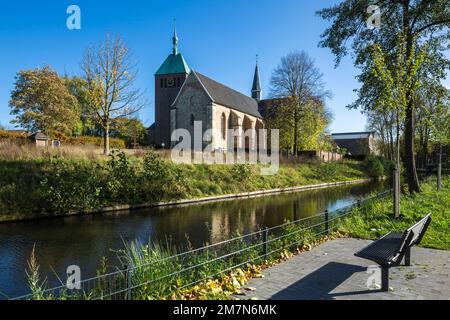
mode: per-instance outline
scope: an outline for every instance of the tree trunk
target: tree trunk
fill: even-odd
[[[394,216],[396,219],[400,218],[400,199],[401,195],[400,191],[401,181],[401,171],[400,148],[400,126],[398,114],[397,115],[397,121],[396,145],[395,160],[395,164],[393,180],[394,196],[393,200]]]
[[[390,147],[390,157],[389,159],[393,161],[397,160],[395,158],[394,141],[394,139],[392,129],[391,129],[389,134],[390,136],[389,149]]]
[[[405,160],[406,174],[409,191],[410,193],[421,192],[416,169],[414,146],[414,138],[415,134],[414,121],[414,106],[412,89],[410,87],[406,95],[407,100],[406,105],[405,134]],[[412,53],[414,38],[410,27],[409,0],[403,0],[402,4],[403,8],[403,32],[406,37],[406,52],[405,61],[408,61]],[[407,72],[411,72],[409,69]]]
[[[414,146],[414,109],[410,98],[406,109],[405,134],[405,162],[406,172],[408,187],[410,193],[421,192],[419,181],[416,169],[415,157]]]
[[[396,163],[393,174],[393,201],[394,217],[398,219],[400,216],[400,170]]]
[[[110,127],[108,122],[104,127],[104,132],[103,136],[104,140],[104,155],[109,156],[110,152],[110,135],[109,131]]]
[[[297,106],[294,112],[294,156],[297,156],[298,154],[298,115]]]
[[[441,143],[440,147],[438,164],[437,173],[437,190],[439,193],[442,189],[442,156],[443,150],[442,145]]]

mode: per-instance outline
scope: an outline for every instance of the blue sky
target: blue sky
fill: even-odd
[[[260,68],[264,93],[267,96],[271,72],[279,62],[281,57],[294,50],[305,50],[314,60],[323,73],[327,88],[333,92],[333,97],[327,104],[335,118],[330,128],[331,132],[365,130],[366,118],[355,110],[349,111],[344,107],[355,99],[354,89],[359,86],[354,77],[357,73],[350,59],[346,58],[336,70],[334,66],[334,58],[328,49],[318,48],[320,35],[328,25],[314,14],[317,10],[331,5],[337,1],[323,0],[314,1],[300,0],[170,0],[133,0],[123,1],[51,0],[29,1],[2,1],[0,13],[0,124],[7,125],[12,118],[9,114],[8,102],[16,71],[49,65],[62,74],[80,75],[79,64],[86,46],[103,39],[107,33],[120,33],[133,52],[139,68],[138,86],[144,90],[151,104],[140,112],[140,118],[147,125],[153,124],[154,116],[154,74],[171,50],[173,21],[176,17],[181,51],[191,68],[199,71],[243,93],[250,94],[256,54],[260,55]],[[78,5],[82,12],[82,29],[70,31],[66,27],[66,8],[72,4]]]

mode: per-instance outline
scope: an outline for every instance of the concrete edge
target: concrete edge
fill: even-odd
[[[167,202],[147,203],[136,205],[125,205],[102,208],[103,209],[81,212],[70,213],[75,215],[91,213],[104,213],[111,212],[132,210],[159,207],[165,207],[187,205],[219,201],[241,198],[248,198],[276,194],[300,191],[320,189],[347,185],[367,183],[373,180],[371,179],[362,179],[356,180],[338,182],[326,183],[294,187],[263,190],[248,192],[207,197],[188,199],[179,200]]]
[[[106,213],[125,211],[144,209],[148,208],[167,207],[181,206],[220,201],[243,198],[262,197],[262,196],[310,190],[315,190],[340,186],[366,183],[372,181],[372,179],[358,179],[360,180],[355,180],[317,184],[294,187],[282,188],[263,190],[233,194],[229,194],[217,196],[179,200],[167,202],[149,203],[134,205],[122,205],[107,207],[95,210],[79,211],[70,212],[64,215],[51,215],[42,217],[38,215],[30,217],[24,217],[20,216],[3,220],[0,219],[0,223],[8,223],[41,219],[50,219],[55,218],[88,215]]]

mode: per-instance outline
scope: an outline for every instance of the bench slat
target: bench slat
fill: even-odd
[[[401,233],[392,232],[387,235],[369,245],[354,255],[359,257],[374,261],[382,265],[389,265],[392,260],[398,255],[400,247],[404,240],[405,235]]]
[[[403,233],[392,232],[377,240],[355,254],[355,256],[371,260],[383,266],[387,266],[388,267],[398,262],[398,258],[406,253],[407,250],[412,246],[419,244],[431,221],[431,213],[430,213]]]

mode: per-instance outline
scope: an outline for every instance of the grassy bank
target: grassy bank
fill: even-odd
[[[395,231],[402,232],[429,213],[432,212],[432,222],[420,246],[432,248],[450,250],[450,178],[444,179],[444,189],[439,193],[436,192],[436,180],[429,181],[423,185],[423,193],[403,196],[401,200],[401,207],[402,219],[394,219],[392,213],[392,201],[381,200],[371,203],[360,209],[355,209],[354,214],[345,219],[339,229],[343,233],[349,236],[354,237],[368,239],[376,239],[391,231]]]
[[[129,205],[186,199],[270,189],[292,187],[326,182],[349,181],[368,177],[364,169],[364,165],[359,162],[286,164],[282,165],[277,175],[263,177],[258,166],[243,165],[177,165],[161,158],[158,154],[151,152],[140,156],[117,153],[105,159],[92,159],[88,157],[66,157],[51,154],[38,157],[29,157],[10,159],[0,159],[0,221],[61,215],[76,211],[90,211],[118,205]]]

